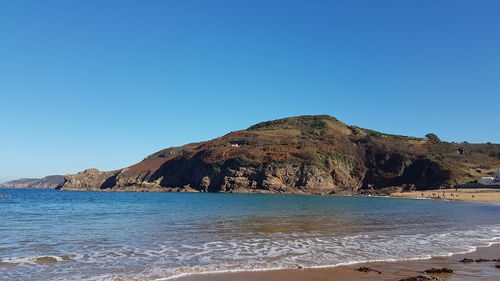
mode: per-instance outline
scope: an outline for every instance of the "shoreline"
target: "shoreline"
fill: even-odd
[[[176,188],[164,188],[142,189],[138,188],[118,189],[63,189],[41,188],[26,188],[0,187],[0,189],[25,190],[53,190],[67,192],[98,192],[141,193],[185,193],[240,194],[263,194],[286,195],[303,195],[322,196],[345,197],[363,197],[386,198],[426,199],[453,201],[476,202],[488,202],[493,203],[495,202],[500,203],[500,189],[491,189],[481,188],[477,189],[473,188],[451,189],[441,189],[427,190],[394,192],[386,195],[368,195],[363,193],[345,194],[324,194],[302,193],[276,193],[263,191],[245,192],[202,192],[195,190],[183,190]]]
[[[309,280],[319,281],[354,280],[359,281],[370,280],[395,281],[420,275],[437,277],[447,281],[468,281],[472,280],[493,281],[500,279],[500,268],[494,267],[500,264],[500,242],[484,247],[478,247],[474,250],[455,254],[400,260],[357,262],[308,268],[284,269],[268,269],[242,270],[199,273],[188,273],[181,275],[155,279],[155,281],[165,281],[169,280],[178,281],[261,281],[305,281]],[[427,274],[422,271],[433,268],[451,268],[454,273],[445,273]],[[464,263],[459,260],[466,259],[495,259],[498,261]],[[367,272],[356,271],[363,266],[374,270]]]

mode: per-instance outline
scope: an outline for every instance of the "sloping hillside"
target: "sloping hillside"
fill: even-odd
[[[40,179],[38,178],[25,178],[6,182],[0,185],[0,187],[9,188],[31,188],[50,189],[54,189],[59,188],[63,185],[65,181],[64,176],[58,175],[48,176]]]
[[[369,189],[374,190],[396,186],[412,189],[426,189],[452,186],[472,180],[480,176],[474,171],[480,167],[500,168],[500,144],[490,144],[446,143],[432,134],[425,138],[418,138],[386,134],[345,124],[329,115],[294,117],[259,123],[245,130],[237,131],[209,141],[165,149],[149,156],[137,164],[127,168],[106,172],[90,169],[75,175],[67,175],[62,190],[200,191],[205,192],[257,192],[331,194],[350,194]]]

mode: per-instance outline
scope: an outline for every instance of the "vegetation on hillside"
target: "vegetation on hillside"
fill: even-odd
[[[163,150],[149,156],[143,161],[120,172],[114,181],[116,187],[125,186],[187,187],[203,191],[263,190],[273,192],[306,192],[310,193],[345,192],[357,192],[361,189],[376,189],[393,186],[407,186],[420,189],[450,186],[472,180],[479,175],[474,170],[480,166],[500,168],[500,144],[485,144],[451,143],[440,140],[435,134],[428,134],[423,138],[387,134],[354,126],[349,126],[328,115],[288,117],[287,118],[259,123],[245,130],[233,132],[214,140]]]

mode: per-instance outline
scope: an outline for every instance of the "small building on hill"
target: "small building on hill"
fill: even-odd
[[[495,178],[493,177],[483,177],[479,179],[476,181],[480,184],[485,185],[493,185],[497,183]]]
[[[243,145],[247,145],[250,143],[246,140],[233,140],[228,143],[228,146],[234,147],[238,147]]]

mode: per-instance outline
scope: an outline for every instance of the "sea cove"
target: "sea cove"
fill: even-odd
[[[471,251],[480,246],[487,246],[500,241],[500,205],[496,203],[482,203],[386,198],[318,196],[308,195],[178,193],[142,193],[120,192],[114,193],[18,189],[1,189],[0,193],[12,195],[0,199],[2,218],[0,229],[0,276],[6,280],[112,280],[116,278],[136,278],[142,280],[153,280],[195,273],[293,268],[301,267],[306,268],[323,267],[367,261],[415,259]]]

